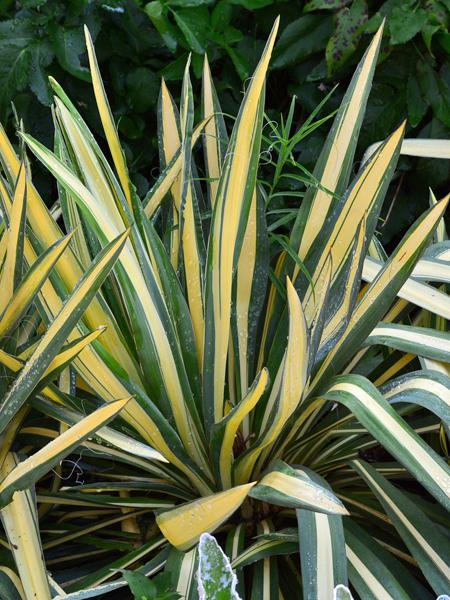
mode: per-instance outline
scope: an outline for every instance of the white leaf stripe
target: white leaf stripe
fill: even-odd
[[[392,388],[384,394],[385,398],[388,399],[398,394],[402,394],[402,392],[416,389],[430,393],[435,395],[446,403],[450,407],[450,388],[437,381],[433,381],[431,378],[425,377],[418,377],[409,379]]]
[[[450,320],[450,299],[448,295],[437,289],[420,281],[416,281],[410,277],[402,286],[397,295],[402,298],[408,301],[445,318]],[[363,280],[370,283],[374,280],[382,268],[382,264],[366,256],[363,267],[362,278]]]
[[[418,480],[440,501],[442,505],[450,508],[450,472],[444,462],[395,412],[383,398],[379,392],[373,386],[373,392],[369,393],[362,387],[364,378],[357,376],[344,377],[341,380],[330,387],[325,396],[342,402],[349,407],[359,420],[370,419],[377,432],[378,438],[388,449],[408,470],[412,471]],[[350,395],[350,402],[346,401],[344,397],[340,397],[340,393]],[[356,407],[352,406],[351,397],[357,401]],[[368,428],[369,422],[362,423]]]
[[[401,506],[394,500],[380,484],[371,473],[372,469],[362,461],[358,460],[352,462],[357,471],[361,474],[383,503],[395,516],[412,537],[421,551],[427,555],[430,560],[447,580],[450,586],[450,564],[444,560],[442,552],[440,553],[430,544],[429,539],[423,535],[402,510]]]
[[[363,345],[382,344],[401,350],[419,355],[442,360],[450,363],[450,334],[432,329],[417,327],[412,327],[407,325],[380,323],[371,333]]]
[[[379,581],[367,567],[347,543],[346,548],[346,552],[347,558],[353,567],[358,573],[364,581],[376,600],[398,600],[389,594],[381,581]]]
[[[424,370],[411,373],[390,382],[380,389],[386,400],[392,403],[403,402],[417,404],[425,407],[437,414],[442,420],[450,424],[450,378],[444,373],[431,370]]]

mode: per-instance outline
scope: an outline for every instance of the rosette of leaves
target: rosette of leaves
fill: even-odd
[[[302,199],[298,201],[288,241],[280,249],[268,232],[264,199],[272,183],[258,178],[264,114],[265,80],[279,22],[275,23],[229,136],[206,60],[203,73],[202,118],[194,127],[194,105],[187,63],[178,110],[163,80],[158,109],[161,174],[150,192],[141,199],[132,185],[89,35],[87,43],[95,96],[111,160],[107,159],[79,112],[56,81],[52,80],[56,136],[53,152],[25,133],[20,133],[27,146],[57,179],[65,228],[74,230],[74,253],[54,269],[64,285],[73,280],[75,271],[88,263],[96,249],[130,230],[110,278],[86,313],[90,326],[109,325],[91,352],[78,354],[72,363],[79,379],[75,397],[89,408],[96,397],[108,402],[133,395],[121,414],[124,431],[138,442],[152,447],[160,455],[113,463],[108,469],[100,458],[92,458],[89,482],[37,495],[60,517],[54,529],[42,529],[43,547],[58,573],[58,583],[71,598],[86,598],[127,585],[117,571],[133,566],[146,577],[163,570],[170,574],[173,589],[185,598],[197,597],[198,541],[202,533],[215,532],[238,575],[237,595],[250,598],[332,598],[334,589],[350,588],[361,598],[431,598],[449,589],[448,522],[450,474],[447,453],[450,346],[446,327],[450,306],[445,286],[449,279],[449,249],[442,220],[449,198],[431,201],[431,208],[413,224],[389,258],[375,235],[381,206],[401,150],[405,125],[396,128],[354,175],[353,160],[383,33],[379,29],[355,72]],[[37,195],[28,221],[31,236],[44,248],[52,245],[60,230]],[[7,139],[1,136],[0,153],[7,177],[19,168]],[[50,413],[56,409],[51,399],[39,405]],[[63,569],[78,556],[76,572]],[[284,125],[286,135],[292,126],[292,113]],[[195,148],[203,140],[202,162]],[[92,555],[101,557],[102,564],[92,565]],[[305,128],[318,127],[313,118]],[[61,412],[69,403],[61,397]]]

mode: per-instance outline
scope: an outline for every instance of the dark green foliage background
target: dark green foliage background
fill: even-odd
[[[275,120],[287,110],[292,94],[298,97],[296,120],[299,124],[335,85],[339,84],[325,111],[331,112],[338,104],[357,62],[383,17],[387,17],[383,47],[360,141],[360,154],[372,142],[382,139],[408,117],[407,137],[448,137],[450,132],[450,0],[310,0],[156,0],[149,3],[137,0],[26,0],[19,2],[0,0],[0,118],[11,134],[15,128],[11,101],[26,130],[48,145],[52,145],[51,98],[47,77],[50,73],[61,83],[94,130],[101,131],[87,72],[82,24],[87,23],[94,38],[101,69],[135,183],[140,191],[145,192],[152,183],[158,162],[156,134],[156,107],[161,75],[165,78],[176,97],[187,55],[191,52],[194,89],[200,109],[199,93],[203,53],[207,52],[224,111],[234,114],[276,15],[281,15],[281,31],[272,64],[267,90],[268,114]],[[383,232],[386,242],[426,207],[428,202],[427,184],[438,193],[445,193],[449,180],[449,161],[414,160],[403,158],[400,167],[402,174],[390,193],[395,197],[395,218],[388,221]],[[312,168],[326,133],[326,126],[317,131],[298,148],[298,161]],[[49,176],[37,169],[34,177],[51,204],[54,193]]]

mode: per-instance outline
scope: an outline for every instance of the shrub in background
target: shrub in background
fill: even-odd
[[[267,110],[274,120],[286,109],[293,93],[299,98],[295,122],[300,125],[335,84],[340,84],[330,102],[330,110],[339,105],[354,68],[368,44],[369,34],[375,31],[384,16],[388,19],[377,71],[361,134],[358,154],[371,143],[385,138],[404,117],[408,116],[408,136],[446,138],[450,125],[449,0],[353,0],[313,0],[309,2],[272,0],[155,0],[151,2],[127,0],[69,0],[28,0],[13,2],[7,0],[1,3],[0,44],[3,60],[0,69],[0,110],[2,122],[8,121],[13,134],[11,99],[29,132],[47,145],[51,144],[52,132],[50,114],[51,92],[46,75],[52,75],[64,86],[78,108],[83,110],[89,126],[102,136],[100,123],[94,111],[84,110],[93,104],[81,27],[87,23],[96,42],[97,51],[112,109],[121,134],[131,175],[142,194],[153,184],[153,169],[157,163],[157,142],[153,114],[162,75],[168,81],[181,81],[188,52],[192,53],[192,68],[197,111],[200,107],[200,81],[204,51],[208,53],[212,71],[217,80],[223,111],[235,115],[242,98],[242,88],[255,67],[275,17],[281,14],[281,36],[272,62],[267,91]],[[393,237],[399,220],[406,226],[425,209],[423,199],[429,182],[443,191],[449,179],[448,163],[443,161],[412,160],[405,158],[401,162],[402,184],[389,192],[389,203],[395,195],[396,217],[382,231],[387,242]],[[325,129],[312,134],[307,146],[294,149],[303,165],[312,168],[325,138]],[[43,171],[36,171],[35,180],[46,195],[52,184]]]

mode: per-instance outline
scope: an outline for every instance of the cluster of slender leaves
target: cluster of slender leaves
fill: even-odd
[[[0,494],[5,550],[0,582],[19,597],[32,598],[38,576],[41,598],[89,598],[116,591],[163,571],[166,575],[150,584],[148,593],[207,598],[216,584],[228,584],[236,598],[334,598],[352,594],[360,598],[433,598],[449,590],[450,471],[448,464],[450,339],[446,329],[450,303],[445,287],[450,278],[449,249],[443,217],[449,198],[430,197],[430,207],[412,226],[389,257],[376,236],[380,210],[403,147],[404,124],[399,126],[354,172],[356,146],[382,40],[382,28],[376,34],[354,74],[313,171],[307,173],[296,160],[292,149],[324,121],[316,111],[297,134],[293,125],[294,106],[279,127],[264,122],[265,82],[278,28],[276,21],[247,89],[232,130],[228,132],[206,59],[203,66],[201,116],[196,122],[188,61],[184,74],[179,109],[163,80],[159,98],[158,125],[161,174],[143,198],[132,184],[89,33],[85,32],[95,99],[108,147],[108,159],[64,89],[53,79],[55,137],[53,151],[21,130],[20,139],[56,178],[59,203],[50,213],[29,179],[4,131],[0,130],[3,210],[5,214],[5,267],[11,272],[11,256],[23,254],[29,273],[39,272],[45,282],[34,287],[9,334],[27,311],[32,326],[23,325],[33,341],[24,350],[20,330],[0,357],[11,378],[0,407],[0,427],[26,458],[10,452],[5,459]],[[286,222],[271,213],[284,167],[306,185],[305,193],[290,199],[296,210]],[[47,277],[40,265],[61,243],[61,228],[72,233]],[[230,570],[208,535],[213,532],[231,560]],[[259,163],[270,162],[274,179],[264,182]],[[26,514],[33,545],[21,545]],[[266,136],[273,146],[270,161],[260,149]],[[105,428],[102,415],[120,412],[113,425]],[[448,154],[448,142],[437,141],[434,155]],[[70,473],[61,458],[73,452]],[[22,288],[18,274],[10,298]],[[225,564],[219,583],[216,569]]]

